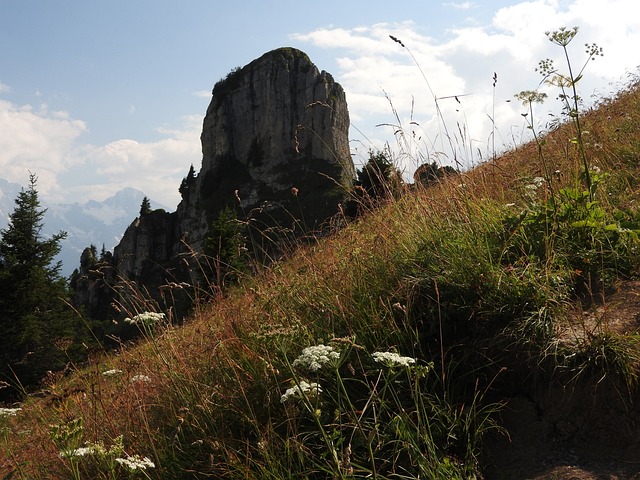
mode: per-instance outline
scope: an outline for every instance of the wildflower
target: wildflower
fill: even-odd
[[[116,369],[110,369],[112,370],[108,370],[102,373],[102,375],[107,377],[119,375],[119,374],[123,373],[122,370]]]
[[[372,356],[375,362],[381,363],[389,367],[408,367],[411,365],[416,363],[416,359],[409,357],[401,356],[396,353],[392,352],[374,352]]]
[[[154,468],[155,464],[147,457],[142,458],[136,454],[132,456],[127,456],[127,458],[116,458],[115,461],[133,471],[139,469],[143,470],[147,468]]]
[[[115,439],[115,443],[107,447],[106,448],[102,442],[87,442],[85,447],[76,450],[76,457],[78,452],[82,455],[92,455],[103,458],[108,457],[112,458],[121,454],[124,449],[123,440],[123,436],[121,435]]]
[[[557,30],[552,32],[546,30],[545,34],[551,42],[559,46],[566,47],[573,39],[576,35],[580,27],[575,26],[575,27],[568,29],[565,27],[561,27]]]
[[[131,378],[131,383],[142,382],[150,382],[151,380],[149,376],[140,374],[138,375],[136,375]]]
[[[126,317],[124,322],[134,325],[139,325],[150,326],[164,321],[166,317],[164,313],[145,312],[140,314],[136,315],[132,318]]]
[[[85,447],[80,447],[75,449],[67,450],[62,450],[59,455],[62,458],[83,457],[87,455],[91,455],[100,452],[92,445]]]
[[[524,106],[531,106],[532,103],[543,103],[547,97],[547,94],[542,92],[533,91],[527,90],[529,91],[522,91],[518,94],[514,95],[516,99],[520,100]]]
[[[302,353],[293,363],[293,367],[298,367],[305,368],[313,372],[320,370],[324,366],[328,364],[335,364],[340,358],[340,352],[335,351],[333,347],[320,344],[320,345],[308,347],[303,349]]]
[[[21,408],[0,408],[0,417],[11,416],[16,416],[17,412],[21,410]]]
[[[281,397],[281,403],[286,402],[290,397],[302,398],[308,396],[316,396],[323,392],[318,383],[309,383],[303,379],[299,384],[287,389]]]
[[[115,449],[115,445],[110,447],[109,449],[105,448],[102,443],[87,443],[87,447],[88,451],[87,454],[90,454],[98,456],[107,456],[114,447]]]

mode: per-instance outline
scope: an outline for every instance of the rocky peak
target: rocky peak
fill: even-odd
[[[254,238],[263,238],[276,232],[269,240],[270,246],[319,229],[327,219],[339,212],[339,204],[348,197],[356,172],[350,156],[348,139],[349,119],[344,90],[327,72],[320,72],[305,53],[292,48],[280,48],[265,54],[242,68],[235,70],[214,86],[212,98],[204,119],[201,139],[203,156],[201,169],[196,176],[193,167],[179,187],[183,199],[174,213],[158,211],[143,215],[129,226],[113,255],[113,264],[120,277],[139,282],[150,292],[165,282],[181,281],[178,274],[185,262],[179,260],[188,254],[201,252],[211,224],[228,208],[234,209],[239,219],[249,228],[261,230]],[[252,245],[254,251],[265,247]]]
[[[281,48],[265,54],[244,67],[231,73],[214,87],[213,96],[204,120],[201,138],[203,155],[202,168],[197,178],[195,191],[210,220],[227,205],[237,207],[245,213],[266,208],[270,221],[262,220],[267,224],[290,225],[300,220],[303,211],[307,228],[315,228],[334,213],[352,183],[355,173],[349,150],[348,135],[349,119],[344,90],[327,72],[320,72],[305,53],[292,48]]]

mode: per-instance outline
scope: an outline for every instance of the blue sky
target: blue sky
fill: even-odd
[[[201,162],[199,135],[213,85],[234,67],[242,66],[274,47],[293,46],[305,51],[319,68],[330,72],[346,90],[353,127],[351,136],[355,163],[366,157],[366,149],[396,144],[393,129],[375,125],[396,122],[386,93],[404,126],[418,131],[411,155],[399,156],[398,161],[410,176],[418,155],[447,163],[447,157],[437,155],[442,137],[432,98],[437,96],[447,122],[468,128],[468,164],[473,164],[490,154],[491,115],[496,121],[498,148],[507,148],[519,142],[523,131],[522,108],[516,101],[506,102],[518,91],[537,88],[540,78],[534,71],[538,61],[551,56],[561,66],[560,50],[549,43],[543,32],[577,24],[581,29],[572,47],[576,64],[582,64],[584,44],[596,42],[606,54],[589,65],[580,86],[587,101],[594,92],[610,93],[640,66],[640,19],[635,13],[636,0],[430,1],[264,1],[222,2],[199,0],[118,0],[102,1],[0,0],[0,178],[26,185],[29,170],[39,175],[39,189],[44,201],[59,202],[102,200],[127,185],[141,190],[172,209],[180,199],[176,188],[192,162],[198,170]],[[553,102],[540,108],[540,119],[554,112]],[[390,41],[389,34],[402,39],[409,51]],[[442,98],[459,94],[460,104]],[[494,71],[499,75],[495,91],[491,84]]]

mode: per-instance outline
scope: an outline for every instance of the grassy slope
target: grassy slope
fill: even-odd
[[[299,249],[290,257],[213,302],[200,301],[191,321],[179,328],[161,327],[147,333],[147,340],[112,355],[97,355],[88,365],[48,385],[45,397],[29,397],[15,417],[0,418],[0,473],[15,471],[14,478],[127,478],[127,470],[113,465],[113,457],[137,454],[151,458],[156,468],[144,470],[150,478],[318,478],[350,476],[464,478],[482,475],[481,441],[485,432],[500,428],[493,421],[502,401],[516,394],[529,394],[533,386],[584,381],[605,375],[627,396],[635,392],[638,361],[637,333],[615,333],[606,329],[606,317],[577,342],[558,341],[577,304],[608,300],[595,277],[587,278],[576,267],[567,224],[561,225],[554,244],[544,246],[544,254],[529,249],[535,231],[504,227],[524,209],[539,206],[550,191],[542,185],[532,198],[526,185],[543,172],[536,144],[527,144],[463,175],[451,177],[433,188],[412,192],[386,204],[328,238]],[[622,211],[637,220],[640,89],[631,87],[584,116],[587,149],[591,163],[610,175],[599,189],[597,200],[609,216]],[[578,184],[579,164],[570,139],[574,134],[568,124],[545,136],[545,160],[559,172],[556,186]],[[627,238],[624,245],[597,243],[603,255],[586,258],[591,261],[618,255],[621,267],[607,270],[607,286],[638,273],[637,245]],[[303,348],[323,343],[342,353],[337,365],[315,373],[291,366]],[[59,457],[60,450],[77,448],[88,442],[115,445],[122,434],[124,451],[73,459]],[[391,351],[419,360],[412,368],[385,369],[370,358],[374,351]],[[281,403],[285,390],[299,386],[303,379],[321,384],[323,393]],[[81,418],[82,430],[76,435],[60,433],[52,442],[50,427]],[[122,372],[112,377],[102,373],[112,368]]]

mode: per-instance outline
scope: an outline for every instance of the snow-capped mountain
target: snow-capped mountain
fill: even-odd
[[[103,246],[110,251],[117,245],[129,224],[139,215],[140,206],[145,196],[144,192],[131,188],[124,188],[102,202],[91,200],[84,203],[62,204],[46,204],[41,201],[41,207],[47,209],[44,218],[43,235],[48,236],[61,231],[67,232],[67,236],[61,243],[61,251],[57,258],[62,262],[61,274],[68,277],[79,264],[81,252],[90,245],[95,245],[99,253]],[[23,186],[0,179],[0,228],[6,228],[9,216],[15,209],[15,200]],[[152,209],[166,208],[151,200]]]

